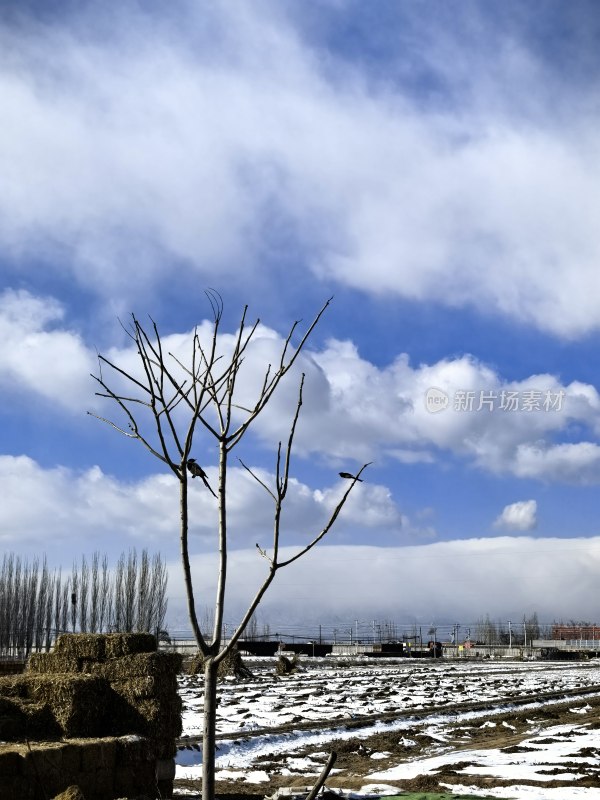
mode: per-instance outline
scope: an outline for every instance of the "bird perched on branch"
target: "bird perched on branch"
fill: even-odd
[[[339,476],[345,479],[355,480],[363,483],[363,479],[351,474],[347,472],[339,472]]]
[[[193,478],[200,477],[206,487],[216,499],[217,496],[213,490],[210,486],[208,482],[207,477],[205,472],[199,464],[197,464],[196,459],[192,458],[187,460],[186,465]]]

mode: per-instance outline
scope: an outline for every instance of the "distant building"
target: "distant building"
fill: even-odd
[[[591,640],[600,639],[600,625],[596,624],[591,625],[574,625],[554,624],[552,627],[552,640],[576,640],[576,639]]]

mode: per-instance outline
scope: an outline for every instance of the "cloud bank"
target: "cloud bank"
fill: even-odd
[[[472,624],[487,614],[494,620],[518,620],[537,611],[540,622],[548,623],[562,619],[587,619],[591,616],[590,599],[594,595],[600,561],[600,537],[560,539],[503,536],[491,539],[472,539],[406,547],[334,546],[322,545],[278,575],[261,605],[260,616],[272,624],[326,624],[351,627],[354,621],[391,620],[406,622]],[[266,566],[255,550],[240,550],[232,554],[227,615],[228,624],[234,625],[243,607],[264,577]],[[193,565],[199,607],[210,606],[214,595],[214,558],[195,558]],[[182,588],[174,562],[170,567],[170,616],[173,627],[186,627]]]

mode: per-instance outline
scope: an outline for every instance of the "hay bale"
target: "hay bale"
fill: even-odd
[[[105,635],[105,651],[107,659],[119,658],[136,654],[147,653],[151,653],[157,651],[157,642],[156,638],[153,634],[145,633],[119,633]]]
[[[113,634],[62,634],[56,641],[53,654],[97,662],[140,653],[148,653],[157,651],[157,643],[156,638],[153,634],[145,633],[117,633]]]
[[[107,637],[105,634],[63,634],[57,638],[55,645],[54,652],[63,656],[100,661],[105,658],[105,644]]]
[[[0,774],[0,798],[18,798],[18,800],[34,800],[35,794],[35,786],[27,776],[5,776]]]
[[[114,738],[103,738],[99,739],[93,739],[80,742],[79,746],[80,754],[81,772],[88,773],[111,772],[114,768],[116,760],[116,744]]]
[[[181,697],[176,696],[166,703],[153,699],[141,700],[130,706],[137,718],[138,727],[135,732],[154,739],[163,740],[177,739],[182,733],[181,711],[182,707]]]
[[[181,668],[182,655],[173,653],[146,652],[134,654],[112,659],[100,664],[89,663],[86,667],[90,674],[102,677],[111,682],[127,680],[134,678],[150,677],[160,680],[175,677]]]
[[[14,741],[24,734],[25,724],[25,716],[17,700],[13,700],[5,698],[0,698],[0,740],[5,741]]]
[[[126,767],[144,758],[150,751],[150,744],[147,739],[139,735],[130,734],[119,737],[115,739],[116,748],[115,761],[117,767]]]
[[[217,676],[220,679],[231,676],[241,679],[252,678],[253,674],[244,662],[239,651],[236,648],[229,652],[225,658],[220,661],[218,665]],[[205,659],[201,653],[197,653],[191,660],[188,667],[188,673],[191,675],[203,674]]]
[[[20,776],[23,772],[24,758],[22,754],[16,750],[3,747],[0,751],[0,775],[4,777],[9,776]]]
[[[276,668],[275,666],[276,674],[280,676],[292,674],[296,669],[296,665],[293,660],[291,660],[284,655],[280,655],[276,663]]]
[[[37,653],[30,656],[26,666],[26,673],[50,674],[63,673],[76,673],[80,671],[81,660],[73,655],[65,655],[61,653]]]
[[[79,786],[75,785],[71,785],[66,789],[62,792],[54,797],[53,800],[85,800],[85,797]]]
[[[134,702],[141,699],[146,699],[154,697],[162,693],[166,693],[159,679],[147,676],[149,677],[142,677],[130,678],[126,680],[115,681],[111,681],[111,689],[128,702]],[[169,684],[169,688],[172,692],[176,691],[176,678],[173,678],[173,682]]]
[[[63,735],[69,737],[91,737],[101,735],[105,729],[105,716],[109,707],[107,702],[108,696],[108,687],[105,681],[100,678],[89,675],[40,675],[30,674],[19,679],[24,683],[29,699],[48,706]]]
[[[15,742],[27,739],[37,739],[54,738],[60,735],[60,729],[53,715],[47,705],[24,700],[20,698],[0,698],[0,740],[8,742]]]
[[[27,694],[26,687],[23,683],[22,679],[22,675],[16,676],[4,677],[0,678],[0,697],[13,698],[27,698]]]
[[[110,726],[110,734],[117,736],[136,734],[157,740],[174,739],[180,736],[182,730],[181,717],[181,700],[178,695],[172,695],[164,696],[159,699],[153,698],[131,698],[127,700],[111,691],[111,698],[108,702],[110,709],[110,718],[107,722]]]
[[[116,738],[116,758],[114,775],[114,797],[138,797],[143,794],[152,797],[156,797],[156,760],[152,742],[141,736],[130,735]],[[171,795],[162,794],[166,797]]]

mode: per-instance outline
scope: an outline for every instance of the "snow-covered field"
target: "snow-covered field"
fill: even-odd
[[[409,781],[436,780],[441,790],[485,796],[539,800],[600,799],[600,687],[600,663],[436,662],[416,660],[345,662],[335,659],[304,659],[301,672],[279,678],[275,673],[275,660],[248,659],[247,663],[256,675],[252,681],[224,680],[221,689],[218,722],[217,780],[232,780],[249,792],[269,794],[278,787],[312,783],[333,748],[340,756],[326,784],[330,788],[394,793],[411,786]],[[182,676],[180,689],[184,702],[184,736],[191,737],[188,746],[179,750],[177,773],[179,794],[194,794],[193,784],[200,776],[201,756],[198,741],[202,726],[202,678]],[[539,697],[553,692],[557,697]]]

